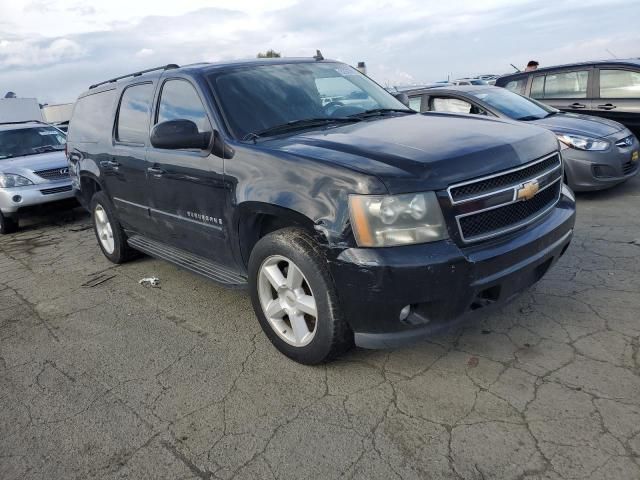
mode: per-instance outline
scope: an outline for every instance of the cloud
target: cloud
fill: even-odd
[[[53,63],[66,62],[80,58],[85,54],[85,50],[75,41],[65,38],[59,38],[51,40],[12,40],[4,39],[0,41],[0,65],[4,67],[18,67],[37,66],[42,67]]]
[[[36,96],[43,101],[71,101],[90,84],[133,71],[168,63],[183,64],[251,57],[270,48],[289,56],[312,56],[319,47],[325,56],[352,64],[366,60],[369,75],[382,84],[418,83],[483,73],[502,73],[511,71],[510,62],[522,67],[532,57],[545,65],[608,57],[607,48],[619,56],[639,56],[640,35],[631,21],[627,26],[619,18],[639,18],[640,3],[617,0],[572,0],[542,3],[532,0],[461,0],[445,2],[422,2],[415,0],[322,0],[276,0],[268,2],[227,0],[215,0],[215,8],[209,0],[183,0],[179,3],[119,0],[109,2],[38,0],[28,12],[16,2],[5,2],[0,27],[0,90],[11,89],[24,96]]]
[[[147,57],[151,55],[153,55],[154,51],[155,50],[147,48],[143,48],[139,50],[138,50],[135,55],[138,57]]]

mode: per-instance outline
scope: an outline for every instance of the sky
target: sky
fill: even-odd
[[[181,0],[174,2],[142,0],[0,0],[0,97],[11,89],[20,97],[36,97],[42,103],[70,103],[92,83],[135,71],[169,63],[183,64],[255,57],[257,53],[271,48],[287,56],[311,57],[319,48],[325,57],[353,64],[365,60],[370,77],[385,86],[413,84],[487,73],[506,73],[514,71],[511,63],[521,68],[533,58],[543,66],[595,59],[640,57],[640,30],[636,27],[640,12],[640,0],[448,0],[398,0],[394,1],[362,0]]]

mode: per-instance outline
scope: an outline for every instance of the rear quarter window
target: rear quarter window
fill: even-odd
[[[504,88],[518,94],[525,95],[525,90],[527,82],[527,77],[523,78],[509,81],[504,85]]]
[[[106,136],[110,136],[112,128],[112,118],[113,106],[115,98],[115,89],[87,95],[78,99],[75,106],[69,126],[68,133],[68,140],[81,143],[95,143]]]

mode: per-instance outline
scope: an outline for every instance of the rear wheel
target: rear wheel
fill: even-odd
[[[0,212],[0,235],[8,234],[16,232],[18,229],[19,224],[17,219],[10,218],[6,217]]]
[[[94,231],[100,247],[104,255],[112,262],[117,264],[125,262],[133,256],[135,252],[127,243],[125,234],[115,215],[115,212],[107,196],[102,192],[97,192],[92,198],[91,205],[91,209]]]
[[[288,228],[268,234],[257,243],[252,252],[249,263],[249,277],[251,296],[254,309],[264,331],[276,348],[289,357],[303,364],[318,364],[329,360],[348,350],[353,345],[353,334],[341,315],[333,282],[329,274],[324,256],[313,239],[303,230]]]

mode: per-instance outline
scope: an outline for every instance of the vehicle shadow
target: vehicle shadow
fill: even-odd
[[[88,221],[90,217],[88,212],[81,207],[75,201],[67,203],[55,205],[45,205],[20,217],[19,232],[23,232],[34,231],[44,227],[53,226],[61,226],[78,222],[83,220]]]

